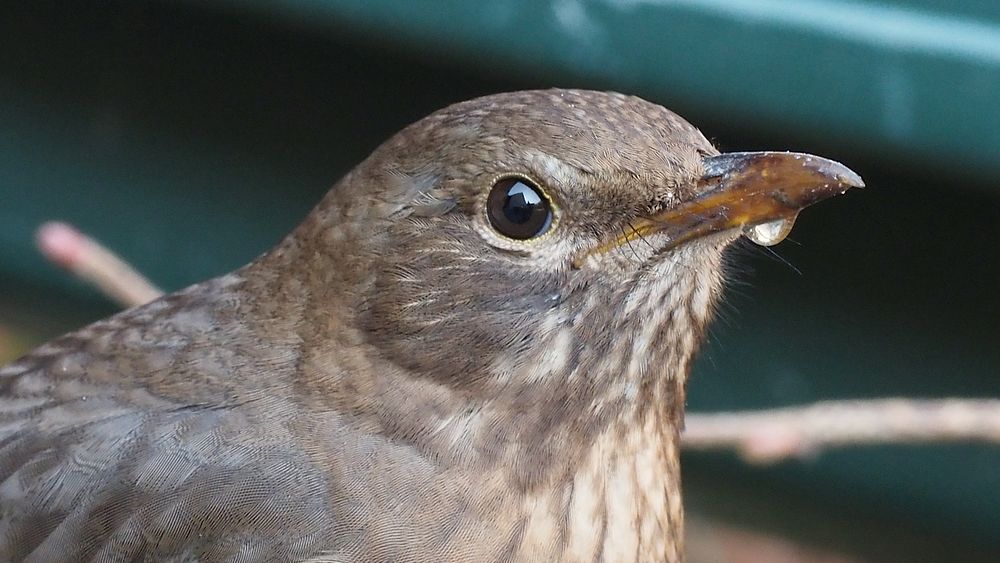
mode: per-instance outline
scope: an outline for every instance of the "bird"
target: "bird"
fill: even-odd
[[[44,344],[0,370],[0,561],[309,561],[313,562],[524,561],[680,561],[683,557],[683,514],[678,453],[688,372],[721,296],[729,267],[728,248],[744,234],[765,245],[781,239],[801,209],[864,183],[856,173],[832,160],[796,152],[719,152],[696,127],[658,104],[614,92],[550,89],[495,94],[451,105],[401,130],[340,180],[291,234],[244,267],[119,313]]]

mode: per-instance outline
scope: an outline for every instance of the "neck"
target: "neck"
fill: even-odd
[[[618,323],[589,319],[581,325],[600,328],[611,337],[601,342],[583,337],[579,355],[559,354],[575,358],[576,365],[556,366],[555,373],[566,374],[565,379],[537,383],[532,394],[533,402],[515,409],[520,427],[529,440],[518,440],[522,447],[507,466],[536,479],[532,482],[525,479],[524,507],[527,523],[522,549],[526,560],[605,561],[681,561],[683,549],[683,517],[677,435],[682,424],[685,378],[702,330],[700,319],[681,311],[666,320],[658,300],[638,297],[632,314],[611,313]],[[559,530],[560,541],[552,545],[552,529]]]
[[[566,469],[563,487],[546,491],[541,499],[529,499],[532,506],[530,530],[546,530],[548,524],[563,521],[565,540],[557,553],[538,551],[542,559],[621,561],[681,561],[683,550],[683,518],[679,458],[679,430],[683,424],[684,386],[692,357],[698,345],[712,305],[709,299],[701,310],[693,307],[665,310],[657,296],[677,290],[668,283],[663,287],[648,286],[646,295],[632,295],[617,301],[623,309],[609,312],[607,308],[592,308],[609,315],[609,319],[587,319],[586,326],[595,327],[611,336],[602,341],[586,338],[577,379],[586,379],[591,395],[573,402],[546,401],[553,410],[564,404],[588,422],[558,437],[573,451],[581,452]],[[535,542],[529,532],[524,546],[539,550],[542,536]],[[698,281],[712,288],[712,279]]]
[[[680,492],[680,473],[677,448],[677,433],[670,421],[654,415],[612,425],[595,440],[561,486],[525,498],[527,530],[522,546],[525,559],[575,561],[680,561],[683,553],[683,515]],[[561,529],[560,540],[554,547],[552,543],[552,528]]]

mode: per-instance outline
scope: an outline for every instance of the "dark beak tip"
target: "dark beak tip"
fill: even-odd
[[[820,170],[821,174],[832,176],[836,182],[847,188],[862,188],[866,187],[864,180],[855,172],[846,166],[836,161],[828,160],[824,162],[826,170]]]

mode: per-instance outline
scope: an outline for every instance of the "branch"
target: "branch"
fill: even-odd
[[[689,413],[686,418],[686,428],[682,436],[683,446],[688,450],[736,449],[748,461],[755,463],[771,463],[787,457],[803,457],[831,447],[885,444],[918,444],[964,442],[1000,443],[1000,399],[959,399],[923,400],[894,398],[878,400],[824,401],[807,406],[732,413]]]
[[[801,538],[787,537],[759,529],[746,528],[734,525],[715,518],[707,518],[696,514],[689,518],[685,515],[686,541],[686,559],[690,561],[706,561],[732,563],[861,563],[852,553],[834,550],[816,545],[811,545]]]
[[[754,463],[771,463],[785,458],[807,456],[825,448],[877,444],[921,444],[955,442],[980,442],[1000,444],[1000,399],[962,399],[918,400],[894,399],[819,402],[809,406],[730,413],[689,413],[686,417],[686,428],[682,436],[682,444],[686,450],[736,449],[747,460]],[[160,296],[162,292],[115,254],[65,223],[50,222],[43,225],[37,232],[38,245],[47,258],[94,285],[110,298],[127,307],[143,304]]]
[[[106,296],[125,307],[131,307],[146,303],[159,297],[163,292],[152,284],[122,259],[99,243],[67,224],[59,222],[49,222],[42,225],[36,232],[36,243],[43,255],[52,262],[68,270],[76,276],[92,284]]]

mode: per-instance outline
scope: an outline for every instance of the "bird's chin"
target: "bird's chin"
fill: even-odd
[[[739,231],[722,231],[691,240],[677,246],[664,244],[634,278],[634,291],[639,294],[646,293],[642,299],[660,303],[667,302],[687,305],[690,318],[703,327],[709,322],[722,289],[725,271],[725,250],[740,237]]]

